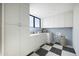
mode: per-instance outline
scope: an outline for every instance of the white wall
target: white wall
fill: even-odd
[[[66,12],[52,16],[44,18],[42,18],[42,27],[45,28],[49,28],[62,27],[72,27],[72,11],[67,11],[69,12]]]
[[[2,55],[2,32],[1,34],[2,30],[2,4],[0,2],[0,55]]]
[[[79,4],[75,4],[74,8],[73,9],[73,46],[75,50],[77,55],[79,56]]]

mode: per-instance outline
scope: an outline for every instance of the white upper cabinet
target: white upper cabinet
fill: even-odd
[[[55,17],[54,21],[55,19],[55,26],[53,27],[64,27],[64,22],[63,18],[64,20],[64,15],[58,15],[53,17]],[[53,23],[53,25],[54,25],[54,24]]]
[[[72,20],[73,16],[73,12],[71,11],[70,11],[64,14],[64,27],[72,27],[73,19]]]
[[[55,16],[46,18],[43,19],[43,26],[44,28],[48,28],[59,27],[63,27],[64,25],[64,19],[63,21],[64,17],[61,17],[64,15],[59,15]]]
[[[42,27],[45,28],[49,28],[62,27],[72,27],[72,11],[69,11],[67,12],[53,16],[45,18],[42,19]]]

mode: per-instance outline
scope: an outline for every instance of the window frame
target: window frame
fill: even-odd
[[[37,17],[33,15],[29,15],[33,17],[33,28],[38,28],[36,27],[35,26],[35,18],[39,19],[39,24],[40,24],[39,28],[41,28],[41,18]]]

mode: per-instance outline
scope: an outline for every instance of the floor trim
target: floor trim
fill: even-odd
[[[33,51],[27,55],[25,56],[29,56],[34,53]]]

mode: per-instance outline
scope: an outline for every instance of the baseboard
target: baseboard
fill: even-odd
[[[42,47],[46,44],[43,44],[39,47]]]
[[[25,56],[29,56],[34,53],[33,51],[27,55]]]

